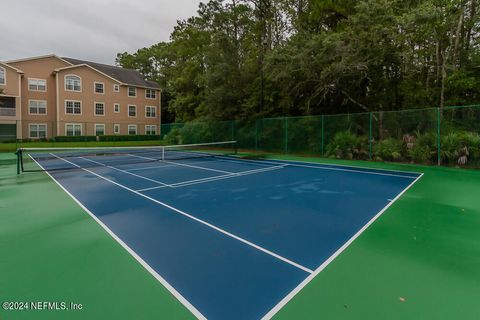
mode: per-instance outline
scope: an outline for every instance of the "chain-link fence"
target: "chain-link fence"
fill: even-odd
[[[56,146],[74,141],[77,145],[99,142],[133,141],[139,144],[165,144],[172,145],[237,140],[237,147],[245,152],[256,153],[275,153],[346,159],[404,162],[422,164],[438,164],[454,166],[480,167],[480,106],[462,106],[456,107],[418,109],[350,114],[271,118],[235,121],[174,123],[170,124],[134,123],[110,122],[106,119],[97,123],[83,122],[54,122],[30,120],[3,122],[0,125],[0,142],[16,143],[15,147],[30,146],[41,140],[47,146]]]
[[[247,121],[193,122],[182,124],[166,124],[161,126],[161,139],[167,143],[191,143],[236,140],[238,148],[248,152],[285,154],[326,157],[331,158],[402,162],[422,164],[437,164],[457,166],[480,167],[480,106],[463,106],[455,107],[418,109],[335,115],[269,118]]]

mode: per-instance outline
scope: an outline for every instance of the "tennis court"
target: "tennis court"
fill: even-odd
[[[194,146],[93,149],[75,149],[23,150],[23,171],[43,170],[119,243],[186,307],[198,318],[221,319],[255,319],[272,317],[299,292],[407,190],[422,177],[421,173],[280,160],[259,160],[237,157],[234,153],[234,141],[224,143]]]

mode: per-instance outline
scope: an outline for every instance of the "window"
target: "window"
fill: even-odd
[[[120,132],[120,124],[114,124],[114,127],[113,128],[114,134],[119,134]]]
[[[120,111],[120,104],[116,103],[114,105],[114,111],[115,113],[119,113]]]
[[[35,79],[29,78],[28,81],[28,85],[29,91],[46,91],[47,86],[46,81],[47,80],[39,79]]]
[[[131,117],[136,117],[136,106],[134,105],[129,105],[128,108],[128,116]]]
[[[81,102],[79,101],[74,101],[66,100],[65,103],[65,109],[66,107],[65,113],[67,114],[80,115],[81,113]]]
[[[95,124],[95,136],[98,136],[105,135],[105,125],[103,124]]]
[[[146,125],[145,128],[145,134],[148,135],[156,135],[156,125]]]
[[[105,115],[104,108],[105,110],[104,106],[104,103],[99,102],[95,102],[95,115],[97,116],[101,116]]]
[[[114,84],[113,87],[113,91],[115,92],[119,92],[120,90],[120,86],[118,84]]]
[[[33,114],[46,115],[47,111],[47,102],[44,100],[29,100],[29,114]]]
[[[94,82],[94,92],[98,94],[104,94],[104,83],[100,82]]]
[[[128,96],[131,97],[136,97],[136,88],[134,87],[128,87]]]
[[[156,99],[156,90],[150,89],[146,89],[145,93],[145,97],[148,99]]]
[[[77,76],[73,75],[69,75],[65,76],[65,90],[69,91],[73,91],[80,92],[81,90],[81,78]]]
[[[128,125],[128,134],[131,135],[136,135],[137,133],[137,125]]]
[[[0,85],[5,85],[6,83],[6,69],[1,67],[0,68]]]
[[[148,118],[155,118],[156,116],[156,107],[154,106],[146,106],[145,109],[145,117]]]
[[[29,138],[35,139],[46,138],[47,125],[45,124],[29,124]]]
[[[76,123],[67,123],[65,127],[66,135],[67,136],[81,136],[82,134],[82,124]]]

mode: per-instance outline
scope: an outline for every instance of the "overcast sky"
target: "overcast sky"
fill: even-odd
[[[77,0],[73,1],[59,0],[0,0],[2,15],[0,22],[0,61],[5,61],[53,53],[58,55],[110,64],[113,64],[117,53],[126,51],[133,52],[142,47],[147,47],[159,42],[168,40],[170,34],[178,19],[184,19],[196,14],[200,0]]]

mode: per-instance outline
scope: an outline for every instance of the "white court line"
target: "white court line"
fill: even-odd
[[[376,220],[394,203],[408,190],[424,175],[422,173],[413,181],[390,202],[379,212],[366,224],[353,236],[346,242],[333,254],[325,261],[312,273],[293,290],[287,295],[273,308],[264,316],[263,315],[262,320],[266,319],[270,319],[282,308],[299,292],[310,282],[333,261],[337,257],[356,239]]]
[[[167,167],[172,167],[176,165],[172,164],[169,164],[167,165],[161,165],[145,167],[135,168],[129,169],[125,169],[123,170],[130,171],[134,171],[145,170],[162,168]],[[205,161],[198,161],[194,162],[187,162],[187,164],[196,164],[205,163]],[[160,164],[162,164],[161,160],[157,162]],[[127,165],[131,165],[129,164],[124,164]]]
[[[124,242],[97,217],[87,208],[72,194],[62,185],[39,163],[32,157],[30,156],[37,165],[44,170],[47,175],[64,191],[86,212],[116,241],[136,260],[158,281],[181,303],[195,316],[199,319],[208,319],[199,311],[184,297],[166,280],[159,274],[146,262],[132,249]]]
[[[71,164],[78,168],[83,170],[104,180],[120,187],[135,194],[152,201],[180,214],[186,217],[198,222],[219,232],[243,243],[267,254],[291,265],[308,273],[312,273],[312,270],[275,253],[238,236],[196,217],[189,214],[165,203],[150,197],[112,180],[105,177],[88,169],[83,168],[76,164],[60,157],[54,154],[51,154],[59,159]]]
[[[244,161],[258,163],[275,164],[284,163],[289,164],[293,167],[303,167],[316,169],[327,170],[340,171],[357,173],[377,175],[399,177],[403,178],[416,179],[416,177],[412,176],[402,175],[389,173],[377,172],[365,171],[359,170],[338,168],[326,167],[321,167],[321,165],[327,165],[325,164],[310,162],[302,162],[305,163],[310,163],[319,165],[320,166],[305,165],[297,164],[298,163],[303,163],[299,161],[280,160],[276,161],[257,160],[247,159],[235,160],[231,160],[225,157],[220,157],[223,159],[239,162],[237,161]],[[378,170],[389,171],[387,170],[379,169],[363,168],[366,169],[374,170]],[[296,162],[293,164],[288,162]],[[398,172],[393,170],[390,172]],[[412,173],[411,171],[407,173]],[[415,173],[417,172],[412,172]]]
[[[238,177],[241,176],[253,174],[280,169],[288,165],[281,165],[279,166],[250,170],[218,176],[211,177],[198,179],[187,181],[172,184],[168,185],[173,188],[183,187],[185,186],[219,180]],[[141,192],[158,189],[166,187],[164,186],[157,186],[153,187],[136,190],[136,191]]]
[[[100,165],[101,165],[127,174],[153,182],[161,185],[164,187],[170,187],[171,185],[165,183],[157,180],[146,177],[132,173],[128,171],[104,164],[84,157],[77,157]],[[57,156],[51,153],[53,156],[57,157]]]
[[[172,164],[173,165],[189,167],[197,169],[200,169],[210,171],[223,173],[230,174],[234,174],[234,172],[232,172],[221,170],[209,168],[197,166],[187,164],[171,162],[170,161],[166,161],[164,160],[163,162]]]

